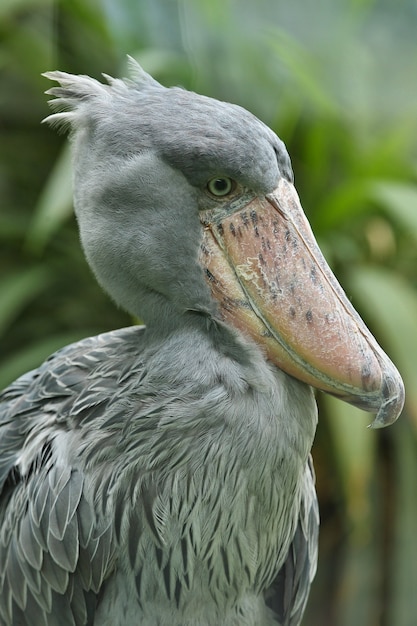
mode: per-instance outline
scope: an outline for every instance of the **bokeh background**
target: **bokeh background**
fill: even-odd
[[[310,626],[414,626],[417,622],[417,2],[411,0],[1,0],[0,13],[0,387],[39,364],[51,351],[82,337],[132,323],[98,288],[82,255],[72,211],[70,163],[66,139],[39,122],[49,113],[44,92],[50,86],[40,73],[53,68],[100,77],[100,72],[126,76],[126,52],[132,55],[163,84],[183,86],[208,95],[243,105],[273,127],[286,143],[292,158],[298,191],[324,253],[355,306],[403,374],[408,398],[402,418],[390,429],[374,432],[365,428],[371,417],[323,394],[318,397],[321,414],[314,452],[322,519],[319,568],[304,623]]]

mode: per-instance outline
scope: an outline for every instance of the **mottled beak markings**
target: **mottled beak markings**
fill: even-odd
[[[204,230],[201,258],[212,293],[219,305],[219,313],[222,319],[256,341],[265,351],[269,359],[287,373],[313,386],[359,407],[377,414],[372,427],[386,426],[396,420],[404,403],[404,390],[401,378],[395,367],[380,347],[351,304],[331,271],[316,242],[293,185],[282,178],[276,189],[264,198],[248,193],[219,208],[202,211]]]

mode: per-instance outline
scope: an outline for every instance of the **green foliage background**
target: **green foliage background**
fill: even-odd
[[[319,396],[321,416],[314,452],[322,519],[319,569],[304,623],[313,626],[415,626],[417,611],[417,112],[417,4],[412,0],[293,0],[34,0],[2,0],[0,12],[0,387],[37,364],[55,349],[76,339],[133,322],[111,303],[96,284],[81,253],[71,206],[70,165],[66,140],[39,123],[49,113],[43,93],[49,86],[40,73],[51,68],[100,77],[101,71],[114,75],[126,74],[126,53],[130,53],[163,84],[176,84],[245,106],[275,129],[290,150],[301,200],[322,248],[344,288],[380,342],[402,372],[407,390],[407,403],[402,419],[386,431],[372,432],[365,428],[371,417],[329,397]]]

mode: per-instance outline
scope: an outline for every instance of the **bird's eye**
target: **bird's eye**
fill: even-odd
[[[228,177],[217,177],[208,181],[207,186],[208,191],[214,196],[219,197],[223,197],[229,194],[235,189],[236,185],[235,181]]]

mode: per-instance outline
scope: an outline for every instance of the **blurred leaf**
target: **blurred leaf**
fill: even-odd
[[[48,242],[50,238],[62,224],[72,214],[72,182],[71,159],[70,149],[69,145],[65,145],[60,156],[57,160],[36,206],[32,222],[28,230],[26,239],[28,248],[33,251],[40,252]]]
[[[49,6],[53,5],[53,0],[3,0],[0,4],[0,19],[4,19],[19,10],[26,10],[34,7]]]
[[[406,399],[408,411],[413,418],[415,427],[417,426],[417,292],[402,277],[390,271],[372,267],[357,267],[349,269],[346,282],[348,287],[347,291],[353,296],[354,302],[364,314],[377,335],[383,338],[384,347],[391,355],[404,379],[406,390]]]
[[[375,434],[367,428],[371,420],[370,414],[360,410],[327,394],[323,394],[322,401],[329,416],[328,427],[331,433],[334,456],[337,462],[341,484],[342,484],[355,539],[359,544],[368,538],[370,530],[367,525],[370,503],[369,496],[371,485],[372,470],[375,464]]]
[[[386,624],[395,624],[395,626],[410,626],[414,623],[417,612],[417,596],[415,589],[417,578],[417,497],[417,448],[416,441],[406,423],[400,428],[395,428],[394,434],[395,450],[395,475],[392,476],[393,488],[396,498],[396,509],[398,513],[393,520],[395,524],[392,551],[392,559],[390,571],[390,599]]]
[[[325,197],[323,197],[315,215],[315,226],[320,230],[325,230],[343,225],[343,221],[353,219],[359,214],[363,213],[368,195],[368,182],[361,180],[350,180],[340,185],[334,190],[329,190]]]
[[[274,28],[269,39],[270,47],[275,53],[279,59],[280,63],[285,64],[291,77],[291,81],[298,85],[299,90],[303,95],[306,100],[311,102],[322,114],[332,116],[337,112],[337,104],[323,86],[323,82],[320,76],[321,70],[321,66],[310,49],[305,48],[301,43],[280,28]]]
[[[391,181],[377,181],[371,185],[370,194],[373,199],[382,205],[393,221],[402,224],[403,227],[417,237],[417,185]]]
[[[326,407],[327,424],[331,437],[332,454],[338,476],[338,484],[342,489],[341,495],[345,502],[347,536],[343,562],[340,566],[343,572],[343,588],[336,598],[338,622],[342,626],[351,626],[355,624],[372,624],[378,609],[376,597],[376,580],[380,562],[378,551],[374,542],[375,532],[369,520],[373,518],[375,503],[372,498],[372,492],[374,488],[374,473],[377,462],[376,458],[378,433],[366,428],[372,419],[371,415],[324,393],[321,399],[321,405]]]
[[[0,217],[0,240],[4,243],[15,240],[20,243],[21,240],[25,235],[27,231],[27,222],[15,217],[17,215],[6,214],[2,214]]]
[[[20,272],[3,279],[0,283],[1,302],[0,307],[0,334],[3,333],[30,301],[44,290],[50,282],[50,275],[45,267],[37,266]]]
[[[368,541],[361,544],[351,543],[348,535],[343,563],[339,565],[343,582],[338,589],[339,593],[335,599],[337,622],[340,626],[373,625],[380,624],[379,618],[381,613],[381,607],[379,599],[381,592],[381,559],[378,544],[380,537],[377,526],[381,522],[374,510],[370,510],[370,514],[368,518],[369,536]]]
[[[128,52],[137,51],[142,48],[152,47],[172,51],[181,47],[178,3],[171,0],[162,0],[158,3],[151,0],[125,0],[121,2],[117,0],[101,0],[101,12],[106,21],[113,43],[123,56]]]

